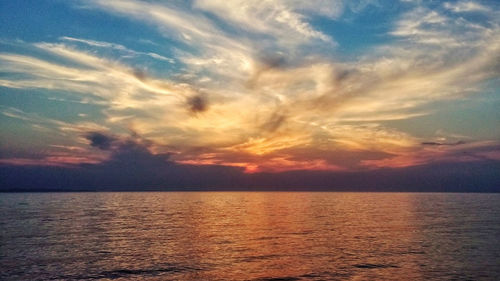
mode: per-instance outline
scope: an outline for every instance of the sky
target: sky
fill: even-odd
[[[500,39],[500,2],[493,0],[476,1],[296,0],[174,0],[168,1],[142,0],[0,0],[0,190],[50,188],[58,189],[227,188],[278,187],[389,190],[431,190],[500,191]]]

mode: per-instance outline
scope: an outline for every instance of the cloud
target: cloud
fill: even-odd
[[[152,190],[266,190],[375,191],[450,192],[498,192],[500,179],[497,172],[500,167],[500,161],[487,161],[452,163],[440,163],[396,169],[385,169],[373,171],[351,172],[339,172],[303,170],[274,173],[243,174],[239,168],[214,165],[209,166],[195,165],[179,165],[154,156],[138,147],[121,148],[115,157],[107,162],[70,167],[26,166],[16,166],[0,163],[0,173],[3,179],[0,183],[0,191],[47,191],[96,190],[100,191],[119,190],[133,190],[137,191]]]
[[[239,190],[261,188],[288,189],[299,189],[306,187],[315,190],[383,190],[416,191],[491,191],[498,187],[498,174],[493,172],[499,163],[492,160],[483,160],[465,164],[443,163],[402,169],[354,172],[334,171],[310,171],[315,162],[308,160],[310,166],[300,166],[299,170],[285,172],[244,174],[242,168],[217,165],[189,165],[174,163],[169,153],[155,154],[151,153],[151,144],[133,136],[127,137],[112,137],[104,133],[88,132],[85,136],[94,141],[89,144],[94,147],[98,147],[105,143],[113,142],[113,145],[105,146],[111,153],[109,158],[99,163],[75,164],[69,166],[43,166],[38,163],[25,163],[21,165],[0,160],[0,174],[4,175],[0,186],[0,190],[171,190]],[[484,145],[477,150],[489,151]],[[479,178],[482,183],[477,186]]]
[[[166,37],[179,43],[183,46],[190,46],[190,48],[177,49],[177,59],[189,66],[194,72],[199,69],[223,76],[234,77],[234,75],[245,71],[249,53],[251,53],[251,48],[246,44],[251,42],[243,38],[236,38],[228,34],[202,13],[196,11],[181,3],[165,3],[161,4],[134,0],[114,1],[93,0],[81,2],[85,8],[98,9],[110,14],[125,17],[146,23],[156,28]],[[191,52],[186,49],[195,50]]]
[[[9,69],[37,76],[31,81],[24,80],[10,81],[21,87],[36,87],[78,91],[104,99],[109,117],[106,125],[108,129],[116,126],[133,127],[137,134],[147,136],[160,145],[175,147],[176,159],[194,162],[201,156],[186,153],[193,147],[203,146],[225,149],[225,153],[217,153],[211,161],[225,165],[262,167],[253,170],[299,167],[328,167],[321,157],[302,162],[292,161],[294,154],[278,154],[283,149],[318,144],[315,135],[324,135],[332,149],[357,150],[371,150],[390,154],[405,155],[410,148],[421,143],[409,134],[393,130],[375,123],[388,120],[412,118],[426,113],[411,111],[427,103],[463,94],[455,91],[464,85],[485,79],[491,75],[487,71],[493,51],[480,53],[451,69],[440,66],[420,66],[414,57],[406,58],[395,52],[392,58],[373,59],[350,65],[333,62],[305,62],[301,65],[289,64],[282,59],[265,60],[252,89],[247,95],[235,93],[229,94],[218,88],[210,88],[212,103],[208,112],[206,98],[199,91],[178,81],[159,80],[135,68],[91,55],[64,45],[43,43],[35,46],[85,66],[66,66],[25,56],[2,54],[9,63]],[[233,160],[226,151],[252,153],[266,156],[262,158],[246,158],[253,163]],[[377,165],[392,165],[390,161],[379,161]],[[195,118],[186,113],[205,113]],[[335,169],[342,167],[342,162],[329,167]],[[359,125],[347,125],[342,122],[357,122]],[[273,135],[279,129],[279,135]]]
[[[445,8],[457,13],[468,12],[488,12],[489,10],[488,8],[484,6],[479,3],[472,1],[459,1],[455,3],[445,2],[444,5]]]
[[[432,158],[460,159],[446,149],[453,147],[453,140],[428,141],[413,128],[395,129],[389,121],[410,119],[432,114],[431,105],[437,102],[472,99],[484,89],[489,81],[498,77],[499,23],[495,18],[462,17],[448,11],[476,7],[464,2],[427,7],[425,3],[416,3],[393,22],[388,23],[390,42],[371,47],[363,54],[345,58],[336,56],[335,40],[314,21],[318,15],[329,21],[339,21],[349,5],[339,1],[266,1],[262,2],[212,1],[176,2],[95,0],[78,2],[84,7],[156,28],[172,44],[173,56],[177,64],[166,73],[151,72],[147,64],[134,64],[112,58],[96,50],[104,48],[127,54],[151,57],[167,61],[157,54],[136,51],[115,43],[65,36],[57,42],[17,43],[35,52],[9,50],[0,54],[0,71],[8,74],[1,77],[0,86],[19,89],[41,89],[79,95],[90,103],[100,106],[103,117],[98,128],[60,122],[36,123],[36,116],[27,116],[10,109],[3,112],[4,116],[16,116],[44,128],[50,127],[72,135],[68,139],[80,144],[88,143],[113,157],[135,151],[131,158],[149,157],[169,151],[169,162],[244,167],[250,172],[301,169],[330,170],[360,170],[370,168],[411,166],[432,162]],[[137,136],[151,142],[147,152],[129,142],[129,148],[118,138],[126,130],[134,130]]]
[[[423,142],[420,144],[424,145],[439,146],[446,145],[450,146],[466,144],[465,143],[464,141],[458,141],[456,142],[451,143],[435,142]]]
[[[331,3],[302,3],[299,1],[233,1],[229,2],[225,1],[213,1],[199,0],[195,2],[195,7],[208,11],[225,20],[247,30],[273,36],[279,41],[281,40],[288,43],[292,43],[306,39],[313,38],[328,42],[333,42],[329,36],[313,28],[305,19],[306,17],[299,11],[315,12],[333,17],[340,14],[340,8],[337,1],[331,1]],[[321,4],[330,6],[327,8],[320,8]]]
[[[232,178],[237,177],[244,177],[241,168],[229,167],[217,165],[180,165],[169,160],[171,154],[167,153],[152,154],[150,145],[147,141],[133,137],[111,137],[102,133],[90,132],[86,135],[93,140],[89,145],[100,148],[105,143],[113,141],[113,145],[104,146],[110,153],[109,157],[99,163],[74,163],[70,165],[56,167],[45,165],[41,162],[37,163],[26,163],[22,164],[5,161],[0,161],[0,174],[6,175],[5,180],[0,183],[0,189],[4,190],[12,187],[21,188],[50,188],[70,190],[78,189],[121,190],[139,190],[136,188],[159,189],[185,188],[217,186],[228,187]]]
[[[436,163],[453,163],[487,161],[497,161],[499,156],[500,147],[498,141],[472,141],[474,142],[464,143],[459,142],[453,143],[447,143],[425,142],[428,144],[422,144],[423,148],[415,148],[407,153],[383,159],[373,160],[363,160],[362,164],[376,169],[383,167],[406,167],[422,165],[432,165]]]
[[[206,111],[208,108],[208,104],[206,96],[202,95],[198,95],[188,98],[187,103],[189,110],[194,113],[197,113]]]
[[[485,47],[485,40],[494,40],[495,34],[498,33],[498,20],[494,19],[499,12],[494,8],[489,9],[473,2],[458,2],[454,4],[446,3],[443,6],[456,12],[473,11],[481,11],[487,14],[477,18],[457,16],[439,8],[432,9],[423,5],[420,5],[413,9],[403,14],[396,24],[394,29],[391,34],[398,37],[406,39],[410,44],[417,44],[427,47],[432,47],[434,52],[441,56],[446,57],[441,51],[453,52],[462,51],[477,47]]]
[[[111,149],[111,144],[115,141],[114,138],[108,136],[98,132],[90,132],[92,133],[88,133],[85,137],[89,140],[92,147],[96,147],[102,150],[107,150]]]
[[[126,55],[139,56],[148,56],[157,60],[166,61],[170,63],[175,63],[175,60],[163,56],[152,52],[145,52],[135,51],[128,48],[120,44],[85,39],[64,36],[59,38],[60,40],[85,44],[94,47],[113,49],[125,53]]]

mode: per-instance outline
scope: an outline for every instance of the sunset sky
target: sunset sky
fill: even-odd
[[[491,182],[498,185],[500,176],[494,175],[500,161],[500,1],[482,1],[288,0],[192,0],[188,1],[90,0],[58,0],[4,1],[0,5],[0,164],[5,181],[2,188],[13,188],[23,171],[41,171],[42,176],[28,178],[50,187],[54,180],[63,185],[70,174],[90,177],[100,170],[113,177],[117,184],[127,171],[135,171],[137,180],[160,185],[164,174],[175,184],[190,185],[185,179],[200,178],[191,185],[211,177],[249,177],[261,174],[287,175],[307,172],[325,175],[407,171],[411,169],[431,170],[451,165],[459,170],[469,167],[490,170]],[[45,182],[49,170],[55,173]]]

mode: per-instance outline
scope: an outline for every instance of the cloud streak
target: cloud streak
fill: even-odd
[[[79,96],[90,104],[100,106],[103,118],[92,132],[69,122],[48,122],[37,125],[58,132],[73,131],[67,138],[79,144],[90,143],[89,152],[96,148],[106,155],[101,160],[124,155],[127,146],[133,154],[169,155],[167,162],[188,165],[211,165],[246,169],[249,173],[297,170],[360,171],[373,169],[431,164],[443,160],[460,162],[464,159],[483,159],[494,155],[495,146],[483,139],[460,142],[435,141],[411,128],[396,128],[391,122],[413,120],[434,114],[432,104],[472,99],[500,76],[500,21],[493,16],[498,10],[475,2],[446,3],[436,6],[414,3],[392,22],[384,36],[391,40],[370,47],[364,54],[344,58],[337,55],[339,42],[322,21],[332,24],[347,23],[343,15],[362,11],[343,1],[230,1],[171,2],[123,0],[94,0],[77,2],[76,8],[135,23],[154,30],[167,42],[175,42],[168,51],[173,54],[172,58],[147,50],[137,50],[118,43],[64,36],[55,42],[20,43],[27,51],[3,51],[0,55],[0,72],[9,74],[0,77],[0,86],[9,89],[29,89],[65,92]],[[148,64],[134,64],[118,57],[107,56],[103,50],[111,50],[126,55],[151,58],[168,66],[168,71],[150,70]],[[487,143],[494,149],[462,157],[455,149]],[[148,142],[147,153],[132,142],[119,141],[131,132]],[[27,123],[36,122],[10,109],[2,111],[5,116]],[[480,13],[480,17],[467,17],[464,13]],[[363,9],[380,9],[376,4]]]

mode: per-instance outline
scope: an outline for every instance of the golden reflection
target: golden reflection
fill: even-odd
[[[211,192],[182,194],[193,203],[185,215],[186,219],[181,232],[175,236],[182,237],[182,241],[170,245],[169,251],[177,253],[191,253],[189,259],[195,263],[209,267],[216,265],[218,269],[206,276],[214,279],[241,280],[244,275],[245,280],[272,277],[306,276],[318,274],[318,267],[332,277],[355,280],[382,279],[391,280],[391,276],[404,276],[417,279],[420,277],[416,260],[419,237],[414,237],[418,226],[413,223],[411,194],[399,194],[388,196],[382,193],[365,196],[353,193],[306,193],[268,192],[258,193],[246,192],[224,193]]]
[[[7,215],[3,219],[5,234],[13,243],[1,248],[8,254],[1,259],[9,274],[23,280],[85,280],[89,279],[180,280],[449,280],[457,279],[480,280],[499,275],[494,256],[499,251],[495,243],[499,229],[495,214],[499,213],[498,197],[491,194],[344,193],[284,192],[169,192],[161,193],[122,193],[9,194],[0,206]],[[19,265],[26,270],[20,276]],[[26,257],[13,260],[9,257]]]

